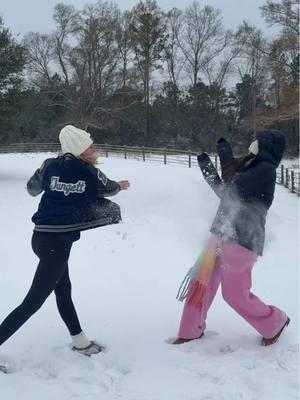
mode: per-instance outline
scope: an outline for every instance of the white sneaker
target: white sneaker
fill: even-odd
[[[84,348],[77,348],[74,346],[73,345],[72,350],[89,357],[94,354],[97,354],[104,351],[105,349],[105,347],[101,345],[94,341],[91,341],[90,345]]]

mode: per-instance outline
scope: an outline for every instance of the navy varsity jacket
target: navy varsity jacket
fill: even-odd
[[[27,182],[27,189],[30,195],[36,196],[42,192],[44,192],[38,207],[38,211],[33,215],[32,220],[35,224],[34,231],[47,232],[63,232],[80,231],[110,224],[118,223],[121,219],[120,207],[116,203],[104,198],[119,193],[120,187],[117,182],[108,179],[100,170],[89,164],[75,157],[71,154],[66,154],[55,158],[48,158]]]

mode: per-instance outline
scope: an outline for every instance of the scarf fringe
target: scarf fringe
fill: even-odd
[[[187,297],[190,290],[193,285],[201,267],[201,263],[196,262],[194,266],[190,268],[186,275],[185,276],[178,290],[178,292],[176,298],[178,301],[183,302]],[[198,257],[197,261],[200,259]]]
[[[221,243],[218,241],[211,241],[208,245],[205,251],[201,252],[195,263],[193,267],[189,269],[182,282],[178,290],[176,298],[178,301],[182,302],[186,299],[187,303],[195,307],[201,307],[206,290],[210,277],[212,271],[215,265],[216,259],[221,253]]]
[[[191,269],[190,269],[184,278],[178,290],[178,292],[176,298],[178,301],[183,302],[186,298],[193,282],[190,276],[190,273]]]

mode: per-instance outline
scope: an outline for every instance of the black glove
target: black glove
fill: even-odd
[[[226,142],[228,141],[224,138],[222,137],[218,139],[217,144],[220,144]]]
[[[197,160],[200,167],[203,166],[207,165],[207,164],[210,160],[210,159],[207,153],[205,152],[202,153],[198,155],[197,156]]]

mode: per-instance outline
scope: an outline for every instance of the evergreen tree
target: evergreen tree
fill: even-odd
[[[16,113],[21,104],[22,90],[22,73],[25,63],[25,51],[24,47],[18,44],[4,24],[0,17],[0,142],[5,142],[17,132]]]

